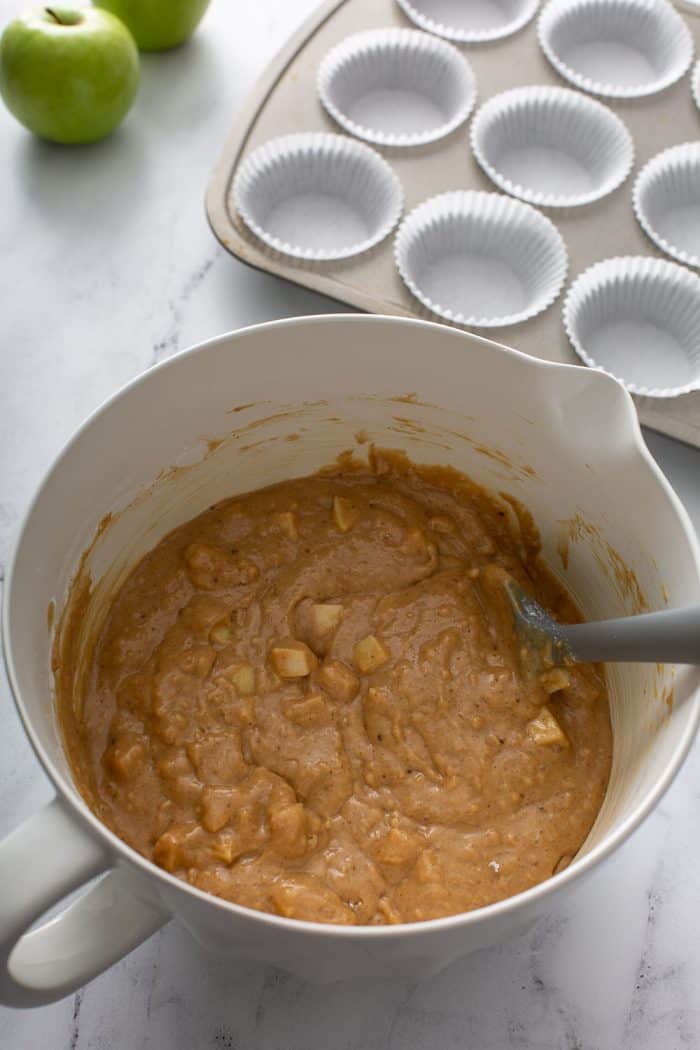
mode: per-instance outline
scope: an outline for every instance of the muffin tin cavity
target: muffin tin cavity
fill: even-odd
[[[690,266],[700,267],[700,141],[678,145],[657,155],[642,169],[635,183],[633,197],[635,213],[642,227],[653,242],[665,253]]]
[[[605,260],[589,268],[572,285],[564,304],[564,324],[573,347],[587,365],[609,372],[633,393],[653,397],[666,398],[700,389],[700,278],[681,266],[664,260],[637,256]]]
[[[504,38],[518,31],[532,19],[539,5],[540,0],[453,0],[397,0],[398,5],[409,19],[422,29],[447,39],[463,43],[478,43]]]
[[[560,292],[567,271],[567,254],[562,238],[551,221],[531,206],[498,194],[456,191],[438,196],[421,204],[406,217],[395,238],[395,261],[401,277],[415,297],[431,312],[458,324],[485,327],[505,326],[523,321],[547,308]]]
[[[561,76],[583,90],[615,98],[641,97],[664,90],[687,72],[693,56],[692,37],[683,19],[667,0],[550,0],[543,10],[538,25],[540,44],[547,58]]]
[[[248,227],[267,245],[280,253],[311,261],[341,259],[361,253],[377,244],[391,232],[401,214],[403,198],[400,182],[390,167],[372,148],[344,136],[319,133],[302,133],[271,140],[250,154],[239,169],[233,187],[235,207]]]
[[[630,172],[634,157],[632,138],[623,122],[605,106],[577,92],[562,88],[536,87],[518,88],[495,96],[478,111],[471,127],[471,145],[477,161],[494,183],[504,191],[536,205],[552,207],[569,207],[587,204],[608,194],[623,182]]]
[[[336,122],[353,135],[380,145],[404,147],[428,143],[446,136],[466,121],[476,101],[476,82],[470,63],[456,48],[436,38],[415,30],[387,29],[358,33],[348,38],[326,55],[319,69],[318,90],[323,105]]]

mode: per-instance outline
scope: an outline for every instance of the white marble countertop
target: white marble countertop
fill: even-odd
[[[316,0],[261,0],[243,5],[215,0],[197,38],[180,52],[145,58],[139,105],[115,137],[89,149],[56,149],[30,138],[0,106],[3,381],[0,391],[0,573],[19,519],[48,464],[79,422],[109,394],[147,366],[192,343],[249,323],[284,316],[338,310],[337,304],[244,267],[217,247],[204,218],[203,193],[224,136],[253,79],[290,32],[314,6]],[[438,977],[420,985],[360,983],[318,989],[259,965],[233,966],[205,953],[174,923],[72,999],[30,1013],[0,1010],[0,1047],[7,1050],[453,1050],[673,1050],[700,1046],[700,971],[697,825],[700,800],[700,759],[697,747],[659,808],[608,866],[605,897],[590,898],[576,914],[558,909],[532,933],[453,965]],[[52,793],[19,726],[4,678],[0,680],[0,836],[47,801]],[[649,433],[649,445],[700,528],[700,453]],[[25,0],[0,0],[0,25],[25,5]]]

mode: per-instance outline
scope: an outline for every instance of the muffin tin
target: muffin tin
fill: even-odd
[[[673,256],[667,216],[673,229],[677,173],[658,182],[657,156],[671,147],[700,140],[700,117],[688,71],[700,34],[700,19],[682,16],[661,0],[550,0],[535,20],[535,6],[521,0],[496,6],[489,0],[328,0],[305,24],[266,71],[234,127],[208,189],[207,210],[214,233],[230,252],[250,264],[370,312],[418,316],[479,330],[532,355],[567,362],[585,361],[615,373],[608,360],[598,361],[607,339],[589,325],[577,328],[567,314],[568,337],[558,296],[569,264],[569,310],[577,278],[602,260],[623,258],[635,272],[645,256]],[[381,218],[346,200],[339,209],[323,187],[312,202],[318,184],[285,178],[276,184],[285,199],[278,208],[251,190],[250,173],[262,157],[288,151],[290,138],[339,141],[333,157],[362,154],[373,173],[384,163],[399,182],[383,181]],[[644,424],[700,446],[700,399],[694,357],[685,337],[669,334],[669,345],[659,337],[662,374],[640,383],[638,371],[625,376]],[[653,78],[621,71],[620,37],[600,49],[598,27],[629,23],[631,11],[635,29],[621,41],[647,55]],[[582,71],[591,82],[585,95],[556,70],[555,52],[570,69]],[[586,26],[578,50],[568,22],[573,9]],[[685,294],[699,294],[700,278],[687,289],[682,266],[668,262]],[[638,172],[648,166],[654,176],[634,182],[628,177],[634,160]],[[640,340],[635,317],[616,334]],[[693,253],[680,243],[675,258],[691,266]],[[403,223],[392,234],[402,193],[405,206]],[[512,250],[498,253],[507,226]],[[615,76],[599,74],[612,54]],[[586,295],[604,296],[595,282]],[[594,98],[591,85],[608,89]]]

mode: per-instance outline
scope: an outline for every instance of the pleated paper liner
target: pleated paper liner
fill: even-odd
[[[433,313],[457,324],[478,327],[492,327],[516,324],[535,316],[552,304],[562,288],[567,269],[567,253],[562,239],[553,223],[531,206],[502,195],[475,191],[455,191],[431,198],[417,207],[403,220],[395,239],[395,261],[401,277],[414,296]]]
[[[678,145],[662,152],[650,160],[638,175],[634,185],[633,202],[636,217],[649,238],[665,253],[689,266],[700,267],[700,141]]]
[[[435,141],[449,134],[466,121],[476,101],[476,82],[470,63],[455,47],[429,34],[409,29],[386,28],[354,34],[344,40],[327,54],[320,66],[317,85],[321,102],[336,122],[348,132],[367,141],[385,146],[410,147]]]
[[[236,209],[247,226],[258,238],[276,251],[299,260],[317,261],[343,259],[366,251],[387,237],[398,221],[403,207],[403,194],[399,180],[387,162],[368,146],[345,136],[320,133],[298,133],[274,139],[264,144],[249,155],[238,170],[233,187],[233,198]]]
[[[632,393],[652,398],[669,398],[700,389],[700,278],[684,267],[665,260],[640,256],[630,256],[605,260],[592,266],[576,279],[566,296],[563,313],[565,327],[573,348],[585,363],[613,375]]]
[[[410,20],[422,29],[447,39],[462,43],[480,43],[504,38],[523,28],[534,16],[540,0],[442,0],[397,0],[398,5]]]
[[[495,184],[505,192],[536,205],[547,207],[572,207],[588,204],[605,196],[618,187],[628,176],[634,159],[633,141],[624,123],[609,108],[571,89],[543,86],[515,88],[492,98],[479,109],[471,125],[471,146],[478,163]]]
[[[643,97],[664,90],[686,73],[693,58],[693,41],[685,21],[667,0],[549,0],[539,17],[538,32],[540,44],[547,58],[560,75],[579,88],[595,94],[617,98]]]

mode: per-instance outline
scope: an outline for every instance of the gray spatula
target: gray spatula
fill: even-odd
[[[550,666],[559,666],[571,662],[598,662],[607,661],[691,664],[700,665],[700,606],[660,611],[617,619],[570,625],[557,623],[536,600],[531,598],[517,582],[510,577],[504,585],[512,605],[516,634],[527,653]]]

